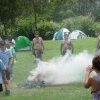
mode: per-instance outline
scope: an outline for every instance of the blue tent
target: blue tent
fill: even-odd
[[[70,31],[68,29],[64,28],[61,29],[57,32],[54,34],[53,39],[54,40],[63,40],[64,36],[64,33],[69,34]]]

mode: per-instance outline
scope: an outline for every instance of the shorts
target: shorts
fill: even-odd
[[[37,58],[42,59],[43,51],[44,50],[35,50],[34,52],[35,54],[36,59]]]
[[[0,85],[0,92],[4,91],[3,90],[3,87],[1,83]]]
[[[66,51],[63,51],[62,53],[63,57],[66,53]]]
[[[71,50],[63,50],[62,53],[63,56],[67,54],[71,54]]]

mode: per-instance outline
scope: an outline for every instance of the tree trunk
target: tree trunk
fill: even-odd
[[[4,35],[7,35],[7,30],[6,25],[7,24],[3,23],[4,29]]]
[[[33,6],[34,14],[35,26],[35,30],[37,30],[37,15],[36,10],[35,1],[33,0]]]
[[[35,30],[37,30],[37,15],[35,11],[34,12],[35,23]]]

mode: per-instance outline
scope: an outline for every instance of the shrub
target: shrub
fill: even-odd
[[[15,31],[16,35],[15,33],[16,36],[23,35],[21,36],[26,36],[31,39],[33,38],[33,33],[32,32],[34,24],[34,19],[31,15],[30,17],[21,17],[18,19],[17,19],[16,23],[17,21],[16,26],[16,33]]]
[[[100,32],[100,23],[99,22],[95,22],[92,27],[93,30],[96,34],[96,32]]]
[[[79,17],[74,17],[63,20],[61,24],[62,27],[65,27],[72,31],[75,30],[80,30],[87,34],[87,35],[91,36],[95,36],[95,33],[93,29],[92,28],[95,22],[94,23],[94,19],[88,16],[77,16]]]
[[[47,40],[48,39],[52,39],[53,38],[53,34],[60,28],[60,25],[56,23],[51,21],[47,22],[40,21],[42,22],[38,23],[37,27],[38,25],[38,30],[43,38],[43,39]]]

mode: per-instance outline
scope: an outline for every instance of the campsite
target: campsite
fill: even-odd
[[[78,39],[87,38],[87,35],[83,32],[79,30],[75,30],[71,32],[67,29],[65,28],[63,28],[61,29],[55,33],[54,32],[53,39],[54,40],[63,40],[64,38],[64,33],[67,34],[69,34],[70,39]]]
[[[5,97],[3,93],[0,94],[0,99],[3,100],[14,100],[16,97],[16,100],[29,100],[33,99],[38,100],[56,100],[54,99],[61,100],[66,100],[67,97],[68,99],[69,100],[74,100],[72,99],[82,100],[86,99],[87,100],[91,98],[90,95],[89,91],[84,89],[83,84],[82,82],[73,83],[69,84],[61,85],[57,85],[49,86],[41,88],[33,88],[29,89],[25,88],[17,87],[18,84],[23,83],[25,82],[29,74],[29,71],[33,69],[36,66],[33,63],[34,58],[31,53],[31,51],[20,51],[22,52],[17,52],[17,61],[14,67],[14,75],[15,73],[14,79],[12,83],[12,95],[8,97]],[[95,51],[95,47],[97,40],[94,38],[90,38],[88,39],[75,40],[73,41],[75,48],[75,54],[77,54],[83,51],[83,50],[87,50],[88,52],[93,53]],[[49,61],[50,59],[59,57],[60,53],[59,50],[61,41],[55,41],[49,40],[51,41],[45,41],[45,52],[43,60],[45,61]],[[55,46],[56,44],[56,48]]]
[[[75,100],[73,99],[80,100],[100,100],[100,41],[100,0],[0,0],[0,100]]]

